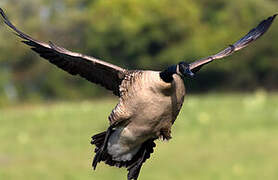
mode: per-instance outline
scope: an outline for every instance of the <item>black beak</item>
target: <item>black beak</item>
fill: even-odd
[[[186,75],[188,75],[190,77],[194,77],[195,74],[188,68],[190,67],[187,67],[185,71],[186,71]]]

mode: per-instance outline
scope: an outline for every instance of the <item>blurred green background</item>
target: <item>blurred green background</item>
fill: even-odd
[[[255,180],[278,180],[278,174],[278,139],[278,95],[270,95],[261,90],[248,95],[230,94],[193,95],[187,97],[182,110],[172,130],[172,139],[168,142],[157,141],[157,146],[151,157],[143,166],[139,179],[144,180]],[[7,180],[49,180],[53,179],[62,180],[122,180],[126,179],[127,170],[107,166],[102,163],[98,166],[96,171],[91,170],[91,164],[93,156],[93,146],[89,144],[91,136],[106,129],[108,124],[107,116],[117,101],[109,99],[95,101],[47,103],[42,105],[36,104],[29,104],[3,108],[0,111],[1,115],[0,120],[0,179]]]
[[[235,0],[231,1],[219,0],[57,0],[1,0],[0,5],[17,27],[33,37],[46,42],[50,40],[71,50],[90,55],[129,69],[150,69],[159,70],[183,60],[189,62],[214,54],[236,41],[262,20],[278,12],[278,0]],[[278,82],[278,22],[274,22],[270,30],[266,35],[249,47],[230,57],[213,63],[203,68],[194,79],[186,81],[188,95],[180,115],[173,128],[173,139],[166,143],[159,142],[152,157],[143,167],[140,179],[159,179],[164,180],[181,179],[212,180],[235,179],[263,179],[274,180],[278,179],[278,140]],[[42,59],[23,44],[0,22],[0,179],[8,180],[23,179],[29,180],[42,179],[63,179],[67,180],[84,179],[104,180],[109,179],[125,179],[126,171],[100,164],[96,172],[91,171],[91,162],[93,155],[93,148],[89,143],[91,136],[106,129],[108,124],[107,117],[118,100],[111,93],[78,77],[71,76]]]

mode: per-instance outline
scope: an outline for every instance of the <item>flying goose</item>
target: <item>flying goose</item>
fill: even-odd
[[[162,71],[140,70],[128,70],[92,57],[70,51],[56,45],[51,42],[46,43],[36,40],[20,31],[10,22],[2,9],[0,8],[1,15],[5,23],[14,31],[16,35],[23,39],[23,43],[27,44],[34,51],[53,64],[73,75],[79,75],[87,80],[105,87],[119,97],[119,102],[112,111],[109,117],[109,121],[110,125],[106,131],[95,135],[92,138],[91,144],[96,145],[95,154],[92,165],[95,170],[98,163],[102,161],[111,166],[124,167],[128,170],[127,180],[137,179],[142,165],[150,156],[155,146],[154,141],[160,138],[167,140],[171,139],[171,127],[175,121],[183,104],[185,93],[184,78],[190,78],[205,65],[217,59],[223,58],[245,47],[257,39],[265,33],[271,25],[276,16],[276,14],[263,21],[255,28],[237,42],[215,55],[190,63],[182,62],[171,66]]]

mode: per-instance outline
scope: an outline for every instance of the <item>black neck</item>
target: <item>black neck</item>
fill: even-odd
[[[173,74],[174,74],[176,73],[177,65],[174,65],[167,68],[167,69],[161,72],[160,73],[160,77],[163,81],[168,83],[171,82],[172,82],[173,78]]]

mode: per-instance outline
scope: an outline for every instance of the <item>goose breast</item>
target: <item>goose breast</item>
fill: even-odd
[[[183,104],[185,93],[185,87],[181,76],[174,74],[172,83],[166,83],[159,77],[159,72],[153,71],[138,71],[131,74],[123,80],[120,90],[121,90],[121,96],[120,101],[111,114],[109,118],[111,123],[119,121],[127,121],[123,123],[123,127],[118,128],[117,132],[113,138],[109,143],[111,147],[117,147],[118,154],[123,154],[138,148],[139,145],[150,138],[163,136],[163,132],[170,133],[171,127],[177,116]],[[121,147],[122,151],[118,149]],[[113,153],[113,150],[109,151]]]

